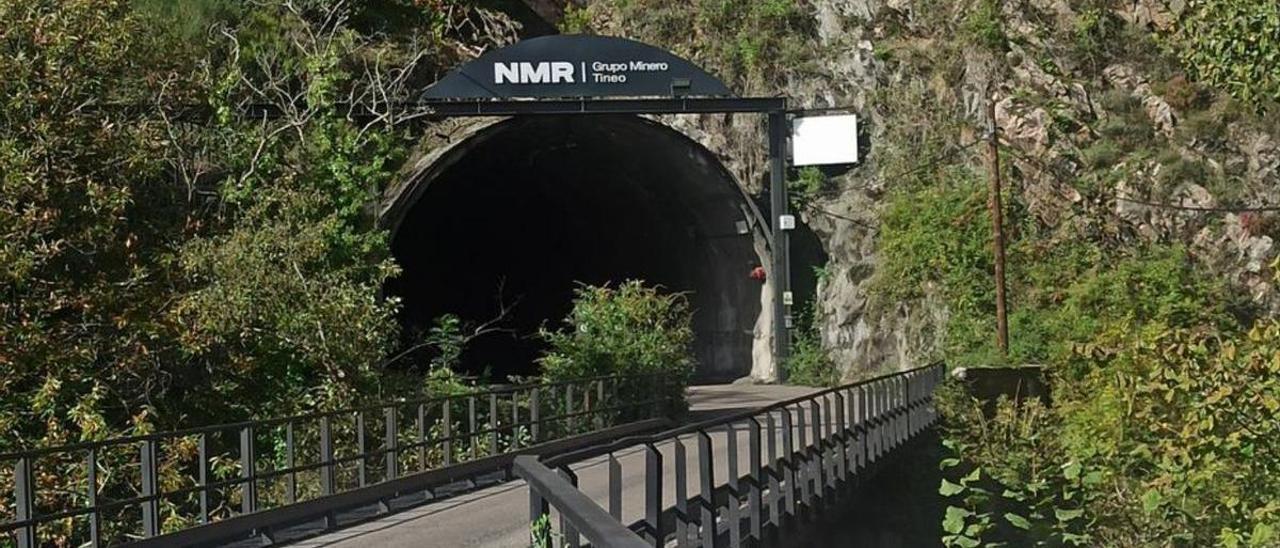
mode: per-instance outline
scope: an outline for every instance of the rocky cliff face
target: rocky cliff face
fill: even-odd
[[[804,222],[819,236],[830,259],[816,300],[820,336],[850,377],[863,372],[906,367],[940,355],[947,336],[948,302],[929,287],[912,299],[885,302],[875,294],[881,258],[878,229],[884,199],[904,183],[903,173],[914,166],[933,171],[947,165],[982,166],[982,147],[972,146],[982,137],[988,92],[994,99],[1015,216],[1012,225],[1035,225],[1047,246],[1087,237],[1114,246],[1175,242],[1184,245],[1208,275],[1229,278],[1266,311],[1280,307],[1269,269],[1276,256],[1274,212],[1237,210],[1239,205],[1280,204],[1280,138],[1273,127],[1234,112],[1214,91],[1190,84],[1150,47],[1124,42],[1128,37],[1158,33],[1175,23],[1183,7],[1181,0],[1141,0],[1120,3],[1035,0],[1002,3],[995,28],[981,18],[982,1],[826,0],[734,3],[733,14],[697,3],[670,1],[632,2],[601,0],[571,6],[540,0],[541,10],[591,32],[627,36],[674,50],[725,76],[744,95],[787,95],[798,108],[848,106],[866,119],[871,151],[865,164],[829,182],[802,212]],[[758,193],[766,176],[761,122],[750,117],[704,116],[668,120],[718,154],[743,184]],[[1089,42],[1094,28],[1118,33],[1105,43]],[[998,40],[1000,54],[981,47],[984,40]],[[1121,135],[1123,129],[1135,127],[1147,135]],[[1120,143],[1121,154],[1107,153],[1112,143]]]

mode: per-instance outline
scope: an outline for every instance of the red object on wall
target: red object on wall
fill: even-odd
[[[749,276],[754,280],[764,282],[767,278],[766,270],[761,266],[756,266],[751,272]]]

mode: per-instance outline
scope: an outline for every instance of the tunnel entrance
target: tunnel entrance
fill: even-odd
[[[452,314],[474,323],[497,317],[502,303],[513,305],[506,325],[513,331],[477,339],[463,356],[464,367],[471,374],[490,373],[494,378],[537,373],[535,359],[544,348],[535,335],[541,325],[556,329],[569,310],[576,284],[606,284],[635,278],[688,294],[693,310],[698,381],[728,381],[751,373],[753,330],[761,310],[761,283],[748,275],[761,262],[749,227],[759,223],[759,215],[732,177],[709,151],[671,128],[634,116],[538,116],[506,119],[481,130],[449,150],[410,181],[412,196],[393,235],[392,249],[404,272],[387,289],[403,299],[403,322],[408,330],[426,330],[439,315]]]

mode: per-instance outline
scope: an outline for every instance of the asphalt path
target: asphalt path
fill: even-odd
[[[455,496],[439,502],[424,504],[374,519],[337,531],[297,542],[291,546],[313,548],[374,548],[525,547],[529,545],[529,509],[527,486],[519,479]],[[757,408],[811,393],[817,389],[791,386],[733,384],[695,387],[690,389],[691,421],[697,421],[740,410]],[[630,448],[614,454],[621,467],[623,522],[628,523],[640,520],[643,512],[645,465],[643,448]],[[586,460],[572,468],[578,474],[580,490],[607,509],[608,457]],[[664,473],[664,508],[673,505],[675,500],[675,442],[668,442],[657,447],[663,455]],[[713,481],[721,486],[728,476],[728,459],[723,458],[727,448],[728,433],[721,431],[708,436],[714,458]],[[688,467],[687,494],[698,493],[697,435],[682,436]],[[745,431],[737,431],[740,474],[745,472],[748,450]]]

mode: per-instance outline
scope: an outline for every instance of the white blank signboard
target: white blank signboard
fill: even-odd
[[[857,117],[851,114],[831,115],[797,117],[793,121],[792,135],[793,165],[802,166],[853,164],[858,162]]]

